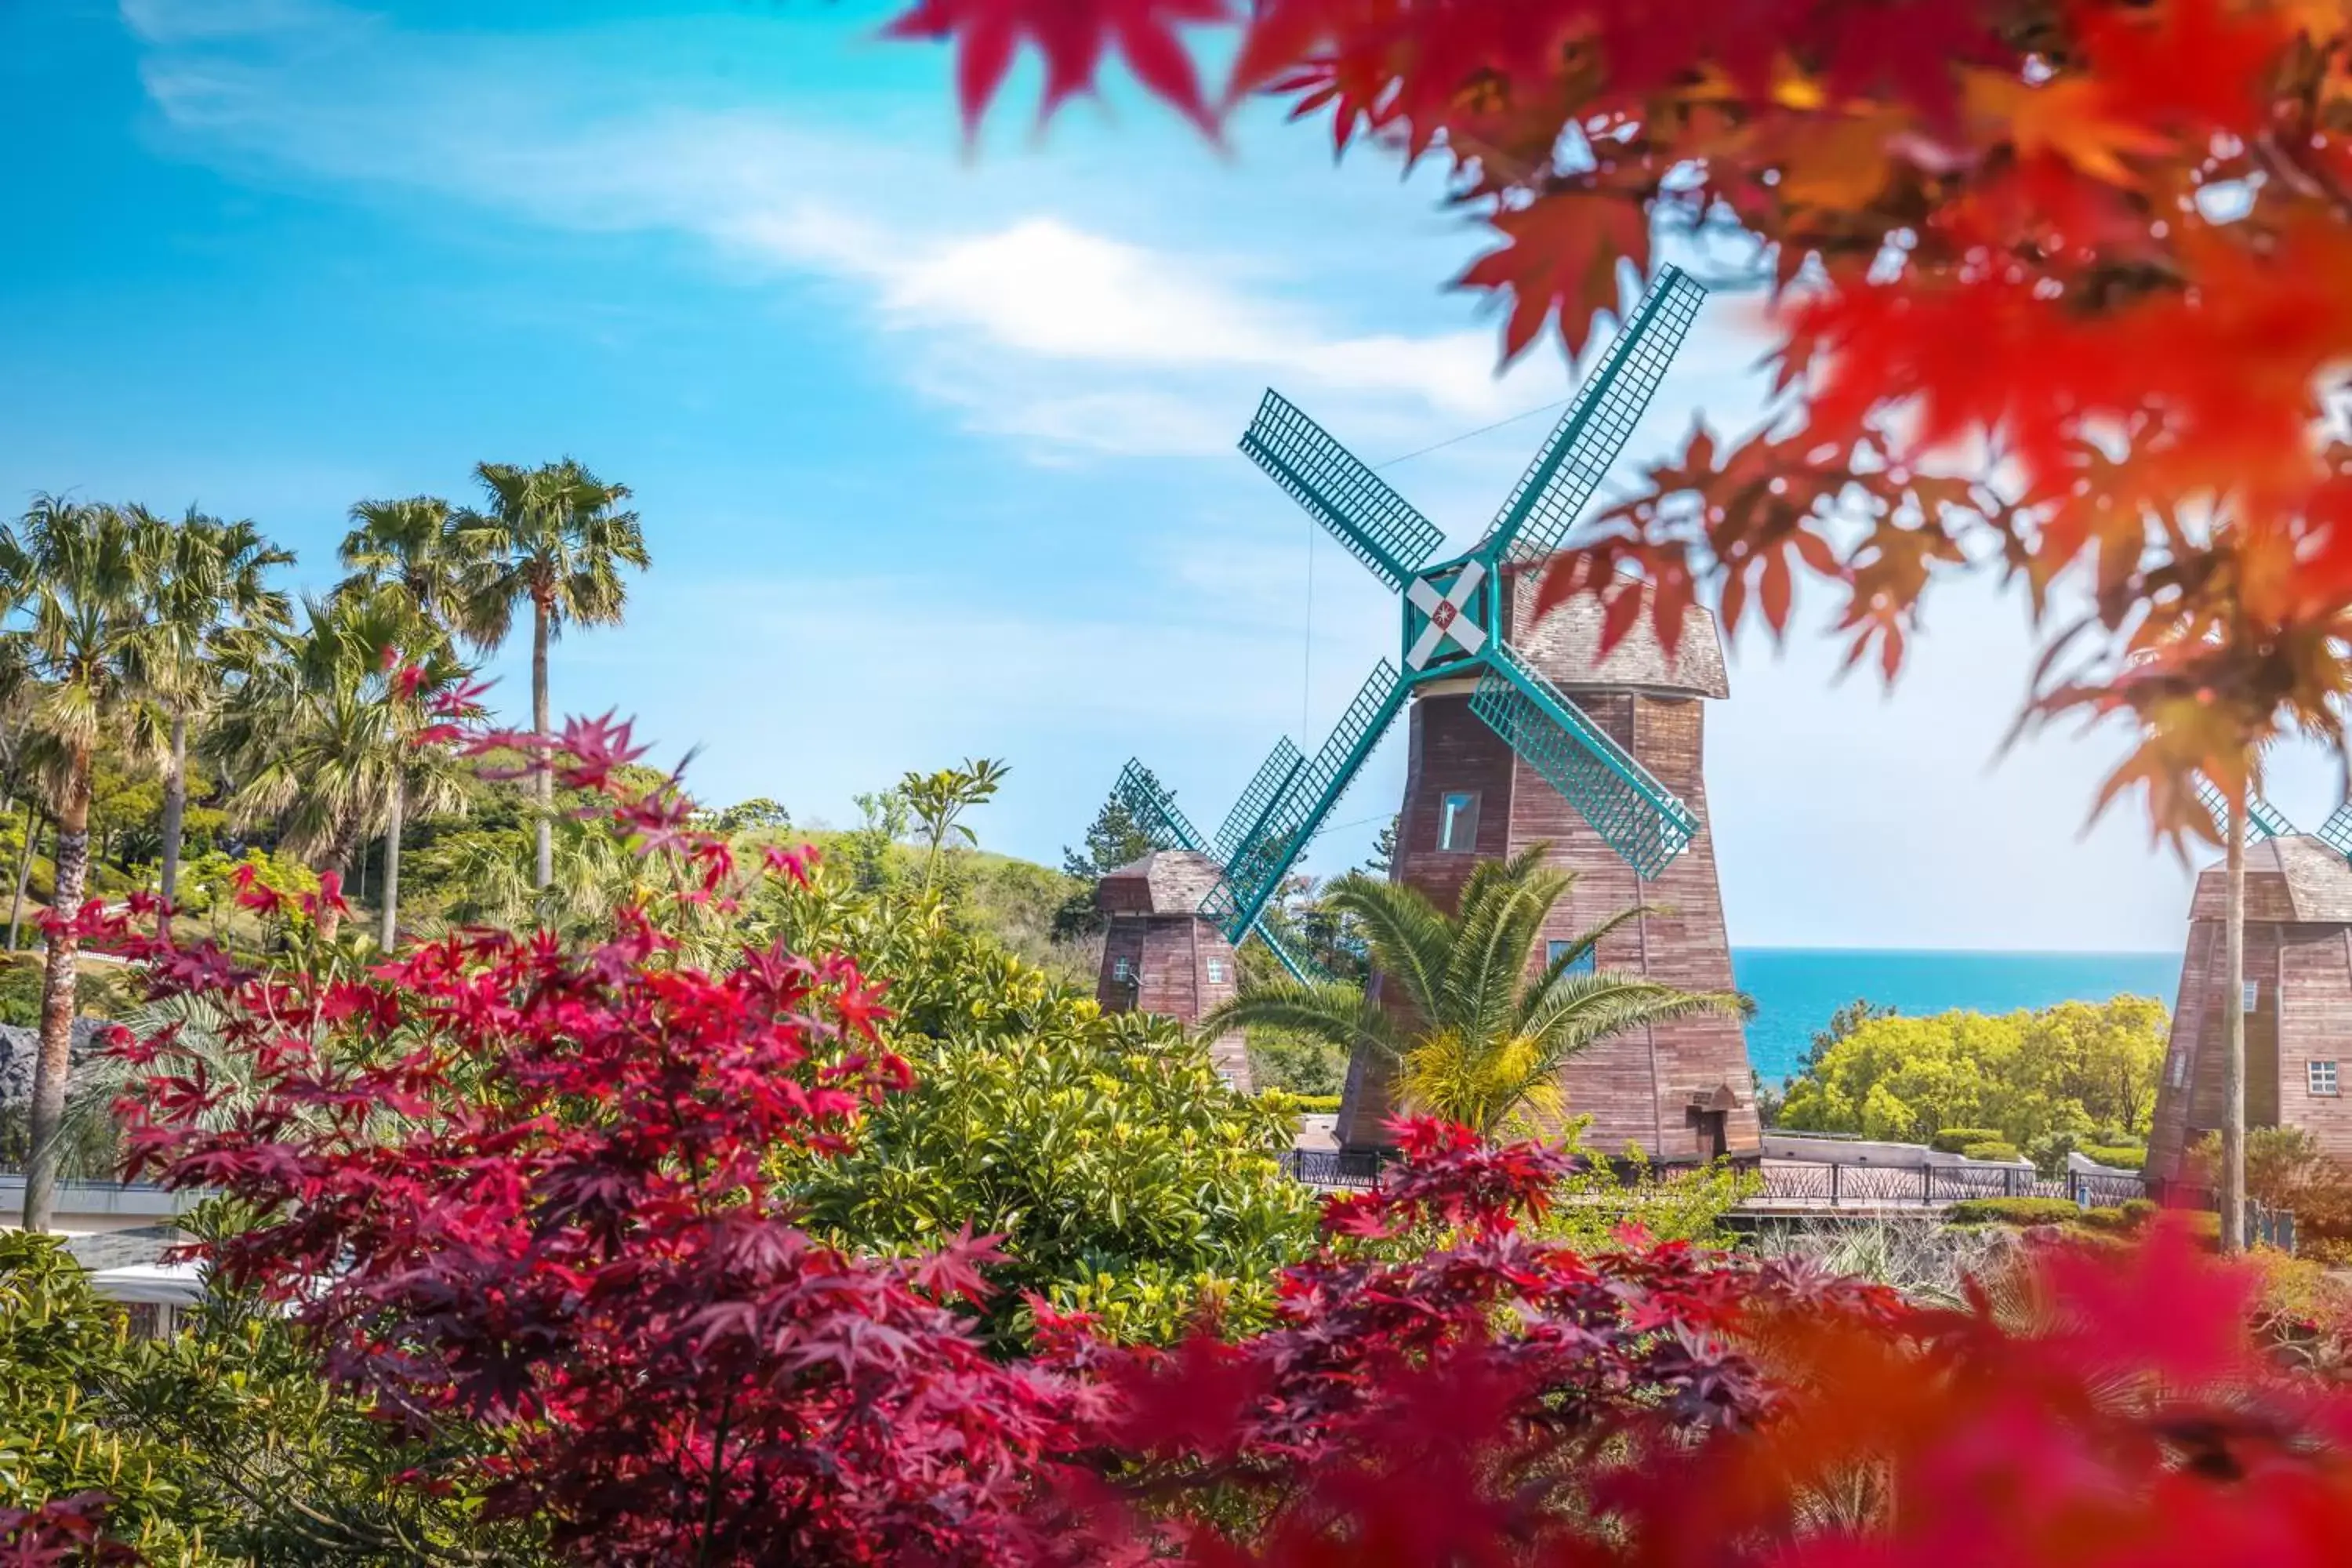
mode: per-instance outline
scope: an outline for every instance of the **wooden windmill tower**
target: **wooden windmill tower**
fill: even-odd
[[[2339,807],[2315,835],[2303,835],[2273,807],[2255,797],[2248,802],[2242,995],[2246,1062],[2246,1120],[2249,1127],[2298,1126],[2313,1133],[2326,1153],[2352,1159],[2352,1102],[2345,1098],[2352,1065],[2352,802]],[[2188,1150],[2222,1121],[2226,868],[2217,863],[2198,877],[2167,1056],[2159,1073],[2147,1173],[2167,1180],[2183,1177]],[[2206,784],[2200,792],[2226,833],[2226,816],[2219,793]]]
[[[1284,742],[1235,809],[1248,823],[1215,847],[1224,875],[1202,907],[1234,940],[1248,931],[1391,722],[1410,705],[1412,756],[1393,875],[1450,907],[1473,865],[1541,841],[1583,880],[1557,916],[1559,940],[1636,903],[1656,909],[1602,944],[1601,962],[1693,989],[1728,990],[1733,983],[1713,857],[1697,807],[1704,804],[1699,702],[1727,691],[1712,622],[1694,614],[1677,648],[1636,636],[1601,658],[1598,622],[1573,608],[1534,626],[1519,590],[1523,573],[1553,554],[1637,422],[1696,316],[1704,290],[1669,266],[1637,306],[1481,542],[1464,554],[1430,565],[1444,533],[1294,405],[1269,391],[1241,447],[1364,565],[1401,595],[1402,669],[1383,659],[1312,758]],[[1719,1017],[1629,1034],[1569,1064],[1561,1081],[1570,1113],[1593,1117],[1590,1140],[1612,1153],[1631,1142],[1666,1161],[1758,1153],[1761,1143],[1741,1028]],[[1343,1141],[1360,1148],[1380,1141],[1389,1097],[1379,1063],[1353,1063],[1339,1126]]]
[[[1200,910],[1223,874],[1217,863],[1193,849],[1157,849],[1104,876],[1097,886],[1097,907],[1107,918],[1105,950],[1098,978],[1097,1000],[1107,1012],[1143,1011],[1175,1017],[1191,1026],[1237,993],[1238,963],[1233,946],[1221,928]],[[1234,1029],[1210,1042],[1211,1062],[1230,1085],[1246,1091],[1252,1086],[1242,1032]]]

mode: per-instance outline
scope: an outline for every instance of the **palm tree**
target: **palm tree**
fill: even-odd
[[[1738,1011],[1744,1004],[1735,995],[1688,993],[1626,973],[1584,969],[1603,937],[1640,911],[1631,910],[1580,935],[1543,963],[1537,957],[1547,920],[1574,882],[1571,875],[1545,866],[1540,844],[1508,860],[1478,865],[1465,886],[1456,915],[1447,915],[1415,889],[1352,874],[1333,883],[1326,900],[1335,911],[1353,918],[1365,935],[1375,972],[1402,991],[1413,1014],[1408,1026],[1358,985],[1338,982],[1245,984],[1240,995],[1202,1019],[1201,1029],[1211,1037],[1235,1026],[1265,1026],[1305,1034],[1350,1051],[1368,1046],[1399,1069],[1402,1099],[1413,1107],[1491,1134],[1523,1111],[1555,1119],[1562,1108],[1555,1079],[1566,1061],[1601,1040],[1632,1029],[1711,1011]]]
[[[250,521],[224,522],[191,509],[176,527],[133,507],[134,518],[162,542],[152,590],[156,627],[155,681],[169,716],[170,738],[163,792],[160,890],[167,907],[175,897],[185,807],[188,731],[192,716],[216,703],[223,692],[225,673],[237,667],[236,649],[266,628],[285,626],[291,608],[286,593],[268,586],[267,574],[275,567],[293,563],[293,553],[272,545]]]
[[[410,811],[457,812],[466,805],[466,773],[446,749],[419,744],[434,697],[455,689],[469,674],[436,631],[418,622],[404,595],[387,589],[350,591],[306,604],[303,630],[273,635],[268,652],[253,659],[225,707],[211,742],[232,774],[242,781],[229,799],[232,817],[242,825],[275,822],[286,848],[341,879],[359,846],[381,831],[387,847],[378,942],[389,949],[396,936],[400,834]],[[336,918],[330,910],[321,914],[322,934],[332,937]]]
[[[463,613],[468,575],[477,565],[467,552],[469,539],[463,516],[439,498],[422,496],[398,500],[362,501],[351,510],[352,527],[340,547],[340,560],[350,574],[341,587],[346,590],[388,586],[399,590],[420,620],[454,635]]]
[[[164,746],[150,679],[156,664],[152,589],[163,542],[151,526],[121,509],[43,496],[12,527],[0,531],[0,591],[14,608],[10,657],[0,664],[23,688],[26,706],[24,742],[27,768],[43,786],[55,826],[53,909],[67,915],[79,909],[87,888],[93,756],[103,744],[136,759],[157,756]],[[78,979],[78,940],[68,929],[49,939],[45,963],[38,1053],[30,1116],[24,1224],[28,1230],[46,1229],[51,1215]]]
[[[488,496],[488,510],[469,513],[460,521],[461,551],[473,563],[459,626],[468,639],[488,649],[505,641],[517,604],[530,605],[533,628],[531,685],[533,730],[543,741],[551,734],[548,667],[550,645],[566,625],[617,625],[627,601],[621,567],[646,568],[649,563],[636,513],[618,509],[631,493],[625,486],[604,483],[577,462],[568,458],[535,468],[499,464],[479,464],[475,471]],[[534,886],[545,889],[553,880],[551,840],[552,773],[542,761],[533,774],[538,807]]]

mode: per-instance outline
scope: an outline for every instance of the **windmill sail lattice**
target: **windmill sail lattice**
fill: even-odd
[[[1598,835],[1644,879],[1658,876],[1700,829],[1696,816],[1581,709],[1509,647],[1508,573],[1557,551],[1647,407],[1694,321],[1705,290],[1670,265],[1643,295],[1508,498],[1485,538],[1466,554],[1432,565],[1443,531],[1300,409],[1269,389],[1240,444],[1242,451],[1403,601],[1403,667],[1382,661],[1311,759],[1286,742],[1256,773],[1211,848],[1225,876],[1202,908],[1235,942],[1250,930],[1415,689],[1431,680],[1475,678],[1472,710],[1593,826]]]
[[[1224,864],[1226,857],[1204,841],[1153,773],[1138,760],[1129,759],[1114,784],[1113,795],[1124,805],[1146,839],[1159,849],[1184,849]],[[1293,977],[1305,981],[1315,977],[1314,967],[1292,952],[1260,921],[1254,920],[1244,931],[1253,931]],[[1297,765],[1297,748],[1286,739],[1252,784],[1255,791],[1269,771],[1285,761],[1285,747],[1289,752],[1285,775]],[[1250,796],[1246,795],[1228,816],[1224,830],[1229,833]],[[1239,935],[1228,938],[1239,945]]]
[[[1490,537],[1489,544],[1501,544],[1505,561],[1518,565],[1554,553],[1636,426],[1695,320],[1705,290],[1686,276],[1670,266],[1612,342],[1592,376],[1580,385],[1568,412],[1514,489]]]

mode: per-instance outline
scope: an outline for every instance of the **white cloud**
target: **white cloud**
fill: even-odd
[[[201,149],[331,179],[436,192],[541,223],[581,230],[666,232],[696,240],[726,264],[850,287],[914,386],[958,409],[970,428],[1019,438],[1046,454],[1208,455],[1230,450],[1235,415],[1275,381],[1364,438],[1409,443],[1431,429],[1496,418],[1560,387],[1562,375],[1547,355],[1502,382],[1486,331],[1407,335],[1358,331],[1332,312],[1267,284],[1263,262],[1195,245],[1153,244],[1083,227],[1043,201],[972,203],[970,180],[930,147],[916,157],[884,145],[845,145],[763,111],[640,105],[562,61],[527,71],[499,39],[424,37],[316,0],[124,0],[126,20],[152,47],[142,79],[168,124]]]

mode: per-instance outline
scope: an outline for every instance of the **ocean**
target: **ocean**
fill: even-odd
[[[1958,1009],[2000,1013],[2074,1000],[2100,1002],[2120,994],[2148,995],[2172,1005],[2180,959],[2177,952],[2021,952],[1735,948],[1732,956],[1737,984],[1758,1004],[1746,1033],[1752,1065],[1769,1081],[1793,1074],[1815,1031],[1825,1027],[1837,1008],[1859,998],[1891,1006],[1906,1015],[1926,1015]]]

